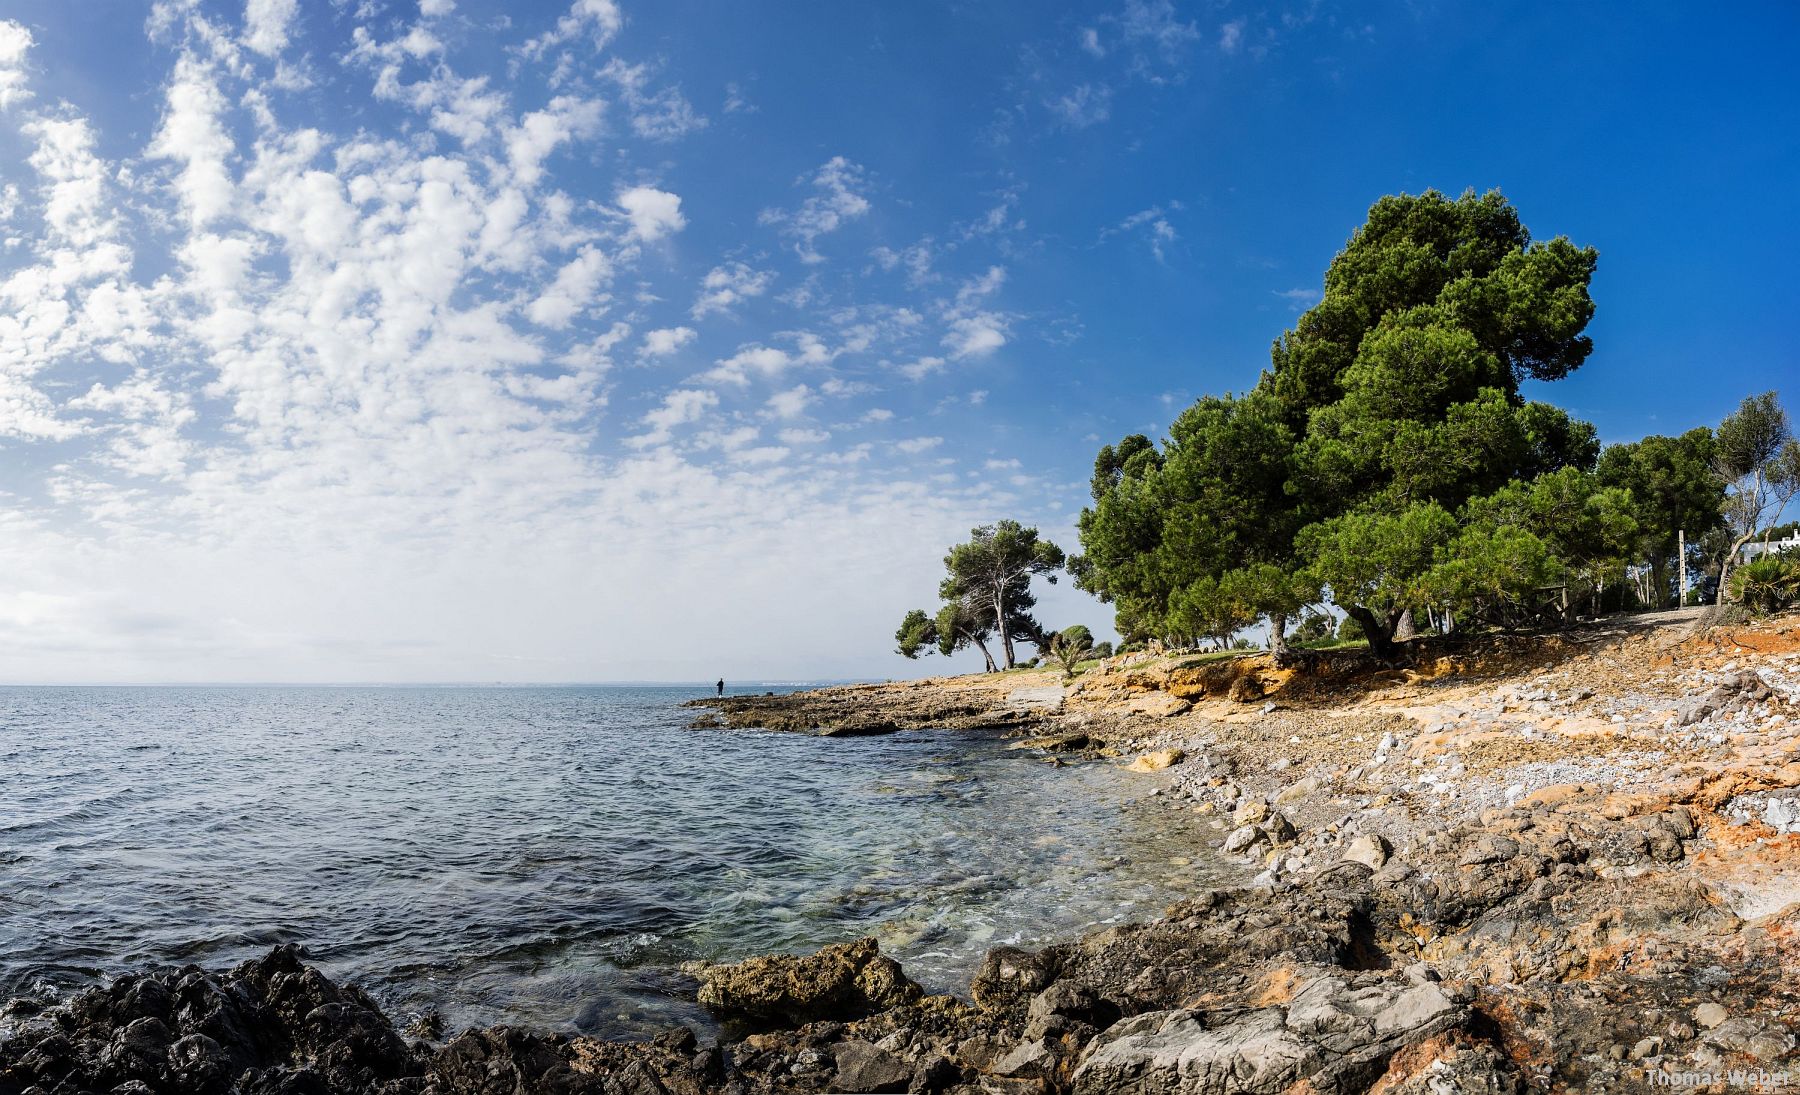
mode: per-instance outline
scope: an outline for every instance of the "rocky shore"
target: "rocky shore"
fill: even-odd
[[[1199,817],[1219,849],[1258,872],[1250,887],[1206,893],[1147,923],[1116,926],[1038,951],[993,949],[964,996],[929,996],[870,940],[689,971],[697,998],[726,1022],[727,1037],[707,1046],[685,1029],[633,1044],[505,1029],[400,1032],[358,990],[334,985],[285,948],[223,975],[190,968],[127,977],[38,1014],[20,1005],[0,1014],[0,1093],[332,1092],[689,1095],[702,1092],[1207,1093],[1403,1093],[1783,1089],[1800,1081],[1800,618],[1724,628],[1693,614],[1668,614],[1565,636],[1429,651],[1404,669],[1325,661],[1300,676],[1254,657],[1213,660],[1139,656],[1114,659],[1065,689],[1050,673],[952,679],[705,703],[703,724],[843,734],[947,725],[1008,733],[1048,765],[1109,762],[1134,769],[1133,810]]]

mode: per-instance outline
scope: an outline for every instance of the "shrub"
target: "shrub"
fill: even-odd
[[[1348,642],[1360,640],[1366,637],[1360,624],[1353,618],[1346,616],[1338,623],[1336,637],[1341,642]]]
[[[1327,615],[1314,610],[1306,614],[1288,637],[1291,642],[1297,645],[1316,643],[1331,638],[1333,631],[1332,619]]]
[[[1728,590],[1731,600],[1760,615],[1780,611],[1800,602],[1800,560],[1783,556],[1774,556],[1755,560],[1740,567],[1730,575]]]
[[[1099,659],[1104,659],[1112,656],[1113,652],[1112,642],[1103,640],[1095,644],[1092,649],[1092,657]]]

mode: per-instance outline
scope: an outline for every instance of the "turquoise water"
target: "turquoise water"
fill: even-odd
[[[753,731],[689,731],[680,704],[699,690],[679,687],[437,688],[0,688],[0,997],[60,994],[148,964],[227,965],[292,940],[332,975],[361,983],[401,1021],[435,1009],[451,1027],[508,1022],[619,1035],[698,1018],[677,965],[691,958],[727,960],[875,934],[932,990],[960,990],[987,946],[1064,937],[1095,922],[1144,917],[1209,882],[1200,831],[1138,824],[1119,799],[1144,785],[1104,764],[1053,771],[990,736],[931,733],[840,740]]]

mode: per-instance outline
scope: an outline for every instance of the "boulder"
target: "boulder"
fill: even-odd
[[[738,964],[690,967],[702,983],[697,998],[701,1004],[717,1014],[773,1025],[798,1025],[817,1020],[857,1018],[915,1001],[923,995],[921,988],[906,977],[898,963],[879,953],[878,943],[871,937],[853,942],[828,946],[811,956],[776,955],[752,958]]]
[[[1154,717],[1170,717],[1182,714],[1191,709],[1191,703],[1167,692],[1159,691],[1147,691],[1133,696],[1126,702],[1127,709],[1133,713]]]
[[[1247,853],[1258,844],[1269,841],[1269,835],[1258,825],[1244,825],[1228,833],[1221,850],[1228,854],[1240,854]]]
[[[1185,751],[1177,748],[1167,748],[1144,754],[1126,766],[1127,770],[1144,773],[1162,770],[1180,763],[1186,759]]]
[[[1056,961],[1051,955],[1008,946],[988,950],[981,966],[971,980],[971,995],[979,1006],[989,1009],[1001,1009],[1024,1003],[1051,985],[1056,978]]]
[[[1215,1024],[1210,1013],[1188,1010],[1151,1012],[1116,1024],[1091,1043],[1072,1079],[1076,1095],[1119,1095],[1152,1091],[1164,1095],[1275,1095],[1305,1083],[1305,1090],[1324,1092],[1362,1090],[1379,1076],[1394,1053],[1461,1024],[1465,1012],[1435,984],[1367,976],[1360,978],[1335,971],[1319,975],[1300,987],[1287,1005],[1223,1014],[1224,1021]]]
[[[867,1041],[849,1040],[838,1045],[834,1053],[836,1072],[832,1086],[833,1090],[848,1093],[902,1092],[906,1090],[912,1078],[911,1068],[898,1057]]]
[[[1386,864],[1391,851],[1387,841],[1379,835],[1371,834],[1359,834],[1344,842],[1340,848],[1341,859],[1366,865],[1372,870],[1378,871]]]

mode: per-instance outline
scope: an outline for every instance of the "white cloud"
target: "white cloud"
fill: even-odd
[[[936,436],[911,438],[895,442],[893,447],[900,452],[910,455],[917,455],[934,449],[943,444],[943,438]]]
[[[219,118],[227,106],[208,66],[190,54],[184,54],[177,63],[175,74],[166,92],[166,104],[162,123],[151,146],[150,155],[179,163],[175,186],[191,227],[202,228],[229,212],[234,198],[234,187],[227,164],[235,149]]]
[[[612,277],[612,265],[607,256],[597,247],[587,246],[572,260],[562,267],[554,281],[528,308],[528,315],[534,323],[557,329],[564,328],[595,303],[598,289]]]
[[[633,65],[615,58],[599,74],[613,81],[620,88],[632,129],[638,136],[657,141],[671,141],[705,128],[709,121],[696,112],[677,86],[672,85],[655,91],[649,90],[649,70],[647,65]]]
[[[1179,201],[1172,200],[1164,205],[1157,205],[1130,215],[1116,225],[1101,229],[1098,239],[1102,242],[1111,236],[1122,234],[1141,234],[1159,263],[1166,260],[1165,247],[1180,238],[1169,219],[1172,214],[1184,210],[1184,205]]]
[[[1063,122],[1073,128],[1087,128],[1105,121],[1110,117],[1112,93],[1109,87],[1084,82],[1061,96],[1047,101],[1045,105]]]
[[[923,356],[914,361],[898,367],[901,374],[911,380],[918,380],[934,372],[942,370],[946,363],[944,357],[934,356]]]
[[[762,223],[779,226],[782,232],[794,240],[795,249],[804,263],[814,264],[825,261],[816,244],[820,237],[835,232],[847,222],[865,216],[872,206],[861,192],[866,185],[865,169],[841,156],[837,156],[826,162],[811,178],[810,182],[817,192],[808,198],[794,212],[766,208],[759,218]]]
[[[793,388],[779,392],[769,398],[766,403],[771,412],[781,418],[793,418],[803,414],[814,398],[812,391],[807,385],[802,384]]]
[[[713,369],[705,374],[706,379],[742,386],[748,383],[752,375],[765,379],[774,379],[790,368],[797,366],[821,365],[829,361],[832,355],[822,341],[807,332],[795,336],[796,347],[793,352],[757,344],[743,346],[732,356],[718,361]]]
[[[720,402],[718,395],[712,391],[693,389],[679,389],[666,394],[660,406],[644,415],[643,422],[649,428],[649,432],[630,439],[630,444],[637,447],[645,447],[666,442],[676,427],[698,421]]]
[[[1199,39],[1200,33],[1195,23],[1179,20],[1172,0],[1128,0],[1121,22],[1122,31],[1127,39],[1153,45],[1166,57],[1173,58],[1185,47]]]
[[[682,230],[687,224],[681,212],[681,198],[675,194],[647,186],[637,186],[621,192],[616,200],[630,224],[633,237],[645,242],[652,242],[670,233]]]
[[[1282,299],[1289,305],[1290,309],[1297,312],[1306,310],[1321,299],[1322,295],[1321,291],[1302,287],[1298,287],[1285,290],[1272,291],[1272,295]]]
[[[1106,52],[1097,28],[1085,27],[1080,30],[1078,39],[1082,49],[1096,58],[1104,57]]]
[[[763,295],[775,276],[770,272],[753,270],[741,262],[732,262],[714,268],[704,277],[699,295],[691,311],[692,317],[699,319],[712,312],[727,312],[743,300]]]
[[[585,35],[595,51],[605,47],[623,29],[623,16],[615,0],[575,0],[567,14],[560,18],[554,28],[524,43],[520,50],[525,57],[540,58],[553,49]]]
[[[28,28],[14,21],[0,19],[0,109],[6,109],[29,98],[28,76],[25,70],[26,61],[34,39]]]
[[[298,0],[246,0],[244,17],[245,29],[244,43],[251,49],[266,56],[275,56],[288,46],[290,26],[298,13]]]
[[[1220,50],[1228,54],[1236,53],[1241,47],[1245,22],[1242,18],[1223,24],[1220,28],[1218,43]]]
[[[944,310],[947,330],[941,341],[952,360],[986,357],[1005,345],[1009,338],[1011,317],[1002,312],[984,307],[981,302],[998,292],[1005,280],[1006,272],[1002,266],[991,266],[983,275],[966,281],[959,289],[954,304]]]
[[[616,7],[578,3],[536,47],[545,72],[464,71],[466,34],[507,31],[463,18],[445,0],[395,1],[313,22],[308,4],[281,22],[287,41],[346,62],[318,85],[380,100],[347,122],[318,95],[284,95],[234,19],[211,6],[166,3],[150,21],[168,63],[151,140],[134,149],[131,128],[102,132],[72,103],[34,113],[28,32],[0,21],[0,95],[20,138],[16,169],[0,189],[7,261],[0,271],[0,431],[9,449],[0,494],[0,677],[12,680],[443,680],[653,678],[879,673],[883,653],[803,631],[769,644],[771,607],[878,635],[898,589],[929,588],[942,546],[994,511],[1034,517],[1003,482],[936,489],[931,439],[839,440],[804,416],[830,409],[845,433],[887,434],[894,413],[865,401],[891,379],[871,362],[911,360],[957,320],[997,311],[998,276],[912,309],[854,302],[848,279],[818,278],[803,330],[746,330],[735,358],[746,388],[670,382],[664,369],[613,370],[613,356],[694,345],[693,327],[655,326],[659,299],[688,303],[643,240],[675,231],[679,205],[623,205],[611,181],[646,178],[644,133],[600,108],[586,47],[620,33]],[[773,285],[754,250],[729,250],[698,288],[695,314],[731,313]],[[854,213],[826,180],[783,223],[784,241],[814,251]],[[665,642],[667,619],[708,617],[706,649]],[[95,103],[94,118],[130,117],[123,100]],[[634,303],[630,315],[607,316],[612,291]],[[580,149],[613,118],[606,149]],[[593,635],[593,619],[615,621],[618,638]],[[720,573],[743,595],[720,601]],[[101,97],[100,83],[59,84]]]
[[[545,161],[556,148],[567,142],[590,138],[598,132],[603,108],[601,101],[565,95],[552,99],[545,109],[529,113],[507,132],[505,139],[509,163],[514,176],[522,186],[531,187],[541,178]]]
[[[682,326],[672,328],[656,329],[646,332],[640,353],[640,357],[664,357],[672,355],[691,342],[698,336],[694,329]]]

